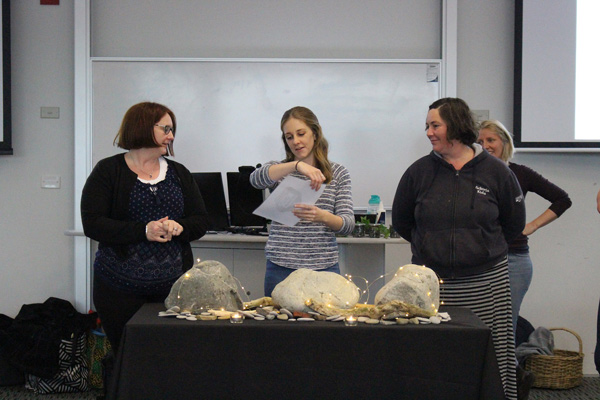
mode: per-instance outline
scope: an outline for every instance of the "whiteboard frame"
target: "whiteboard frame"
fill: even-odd
[[[65,233],[74,237],[74,298],[75,308],[84,313],[92,307],[91,292],[91,263],[92,259],[91,240],[83,235],[80,210],[81,193],[87,177],[92,171],[92,125],[91,121],[92,111],[92,84],[91,75],[92,63],[96,60],[107,60],[107,58],[91,58],[91,0],[83,0],[74,2],[74,192],[74,228]],[[458,0],[442,0],[442,58],[438,60],[429,60],[440,62],[442,75],[440,91],[442,97],[455,97],[457,90],[457,28]],[[139,60],[162,60],[166,61],[175,59],[140,58]],[[350,60],[330,60],[328,62],[347,62]],[[428,61],[420,59],[412,62],[421,62]],[[283,59],[273,59],[280,63]],[[381,62],[393,61],[388,59]],[[246,63],[250,59],[243,59]],[[263,63],[266,59],[260,59]],[[187,59],[176,59],[180,61]]]

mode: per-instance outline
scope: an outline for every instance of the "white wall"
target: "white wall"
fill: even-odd
[[[13,146],[16,155],[0,157],[0,246],[2,278],[0,282],[0,312],[14,317],[22,304],[44,301],[50,295],[73,301],[73,239],[62,234],[73,226],[73,1],[63,0],[60,6],[40,6],[37,0],[12,1]],[[584,374],[596,373],[593,364],[600,276],[595,270],[600,251],[596,238],[600,238],[600,217],[595,210],[595,197],[600,169],[600,154],[526,154],[516,155],[515,161],[532,167],[569,192],[575,204],[564,216],[532,237],[531,250],[534,266],[534,279],[521,313],[536,326],[565,326],[580,333],[584,344]],[[458,0],[458,96],[466,99],[473,109],[488,109],[491,117],[504,121],[508,127],[512,126],[514,0]],[[431,42],[430,30],[440,36],[439,18],[433,17],[423,30],[423,24],[409,25],[410,40],[396,35],[390,40],[367,36],[369,41],[355,39],[356,47],[337,49],[336,56],[374,58],[434,57],[429,52],[414,48],[421,39]],[[91,3],[107,5],[105,13],[95,15],[105,23],[122,18],[127,10],[141,20],[155,19],[164,23],[152,25],[156,32],[169,32],[169,25],[184,23],[176,12],[162,13],[156,11],[165,0],[153,0],[151,5],[133,8],[133,0],[119,0],[119,13],[114,12],[117,0]],[[156,48],[154,56],[220,57],[247,48],[221,38],[226,48],[211,48],[211,54],[184,54],[179,38],[168,50]],[[381,1],[388,6],[395,4],[410,21],[414,15],[435,13],[437,2],[402,1]],[[131,27],[131,34],[122,38],[129,48],[127,54],[95,54],[122,56],[135,55],[138,26],[133,20],[118,24]],[[62,185],[59,190],[40,189],[40,181],[43,174],[61,175]],[[40,106],[60,106],[61,118],[57,120],[39,119]],[[325,45],[314,50],[308,47],[296,55],[306,57],[334,57]],[[278,49],[264,49],[238,55],[242,57],[269,57],[274,52],[285,52],[286,44],[284,39]],[[532,194],[527,200],[529,216],[541,211],[546,205]],[[268,29],[269,12],[253,16],[255,30]],[[296,21],[291,13],[287,23],[276,26],[301,32],[304,20]],[[557,339],[558,348],[574,348],[574,339],[561,334]],[[209,32],[197,29],[193,32],[210,44],[220,39]],[[233,23],[226,26],[234,37],[245,37]],[[353,12],[344,12],[340,18],[358,18]],[[214,8],[216,3],[202,2],[203,7]],[[249,45],[256,49],[262,42],[254,40]],[[285,37],[290,40],[294,36],[286,32]],[[95,50],[111,52],[106,47]]]
[[[61,6],[41,6],[38,0],[11,1],[12,97],[12,135],[14,155],[0,157],[0,312],[12,316],[17,314],[22,304],[42,302],[51,296],[73,301],[74,296],[73,255],[73,239],[62,234],[73,222],[73,4],[67,0]],[[57,175],[61,177],[61,189],[41,189],[42,175]],[[40,106],[60,106],[60,119],[40,119]]]
[[[534,268],[533,280],[522,306],[521,314],[535,326],[556,327],[567,327],[582,336],[585,374],[596,374],[593,360],[596,341],[596,325],[600,285],[600,274],[597,270],[600,258],[600,247],[596,244],[600,236],[600,216],[596,210],[595,200],[600,176],[600,154],[517,153],[513,161],[531,167],[568,192],[574,204],[561,218],[532,235],[530,239],[530,250]],[[458,96],[464,98],[472,108],[489,110],[490,118],[499,119],[511,130],[513,122],[512,108],[513,84],[514,1],[472,0],[458,0]],[[548,203],[533,194],[529,194],[526,199],[528,220],[535,218],[548,207]],[[557,349],[578,350],[578,340],[567,332],[555,334]]]

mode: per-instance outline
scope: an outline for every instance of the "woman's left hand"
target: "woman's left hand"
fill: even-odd
[[[304,221],[313,222],[322,222],[322,218],[324,211],[317,207],[313,205],[301,204],[295,204],[292,213],[297,217]]]
[[[171,240],[172,236],[178,236],[182,233],[183,229],[183,227],[178,223],[174,220],[166,219],[162,221],[163,236],[162,234],[162,236],[168,240]]]

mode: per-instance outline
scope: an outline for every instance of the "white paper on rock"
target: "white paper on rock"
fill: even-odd
[[[182,311],[188,311],[195,314],[199,314],[204,311],[211,309],[234,311],[243,308],[243,303],[237,291],[237,283],[227,268],[220,262],[211,260],[207,260],[197,264],[183,275],[174,283],[168,296],[165,300],[165,305],[168,310],[174,306],[179,306]]]
[[[337,273],[320,271],[316,271],[308,269],[298,269],[290,274],[286,279],[278,284],[274,289],[272,295],[273,301],[280,306],[291,311],[299,311],[306,312],[313,311],[306,304],[307,300],[311,299],[320,303],[329,304],[333,307],[342,308],[353,308],[359,300],[360,296],[360,290],[355,284]]]
[[[424,266],[408,264],[399,268],[394,277],[378,291],[375,297],[375,305],[385,304],[393,300],[397,300],[414,305],[426,311],[434,313],[439,309],[439,280],[434,271]]]

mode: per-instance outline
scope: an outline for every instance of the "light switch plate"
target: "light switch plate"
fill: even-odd
[[[489,119],[489,110],[472,110],[472,112],[475,118],[476,122],[482,122]]]
[[[44,118],[59,119],[60,115],[60,108],[58,107],[41,107],[41,118]]]

